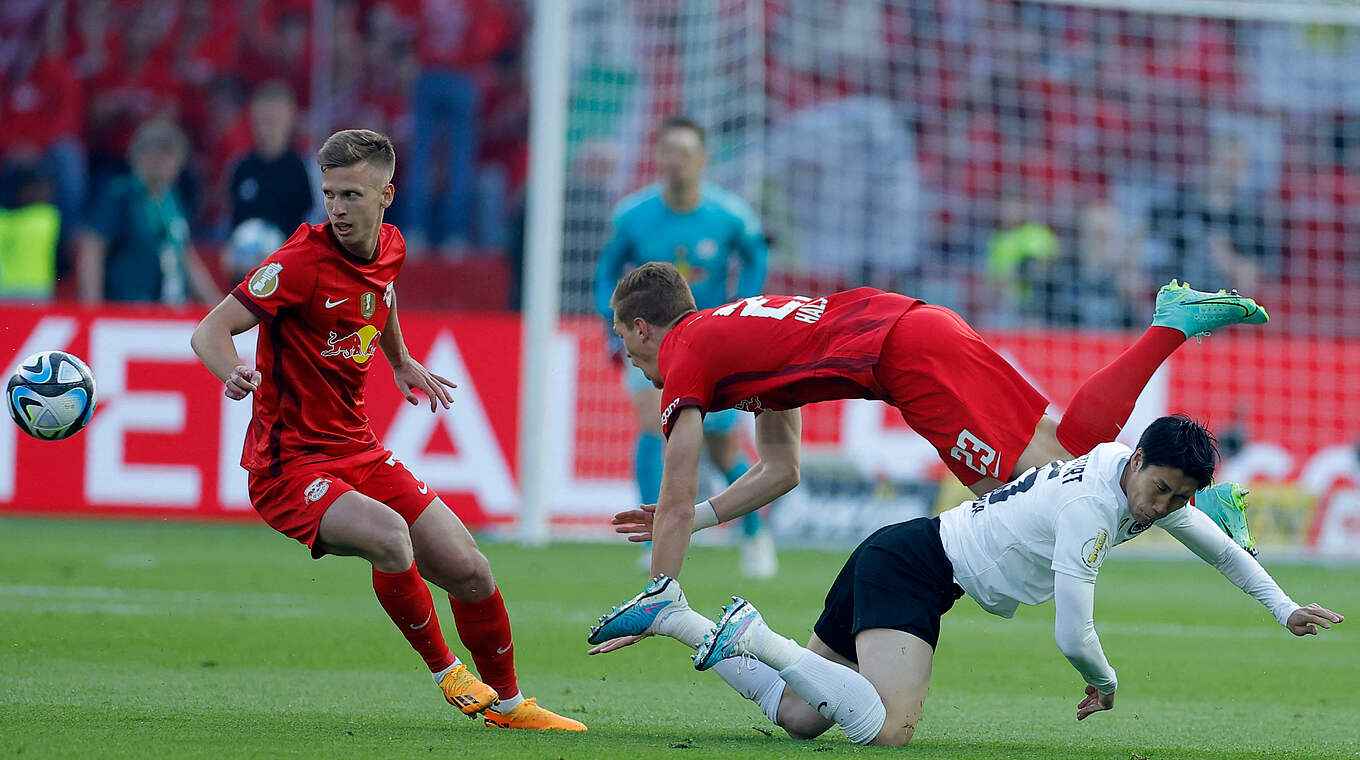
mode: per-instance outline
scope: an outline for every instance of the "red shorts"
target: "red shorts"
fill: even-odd
[[[899,410],[905,422],[934,446],[945,464],[967,486],[987,477],[1008,481],[1018,460],[1033,437],[1035,428],[1050,402],[1033,387],[959,316],[945,307],[923,304],[905,312],[886,337],[874,375],[885,392],[884,399]]]
[[[349,457],[287,470],[277,477],[250,473],[249,478],[249,493],[252,505],[265,521],[276,530],[301,542],[311,548],[313,557],[317,558],[326,553],[316,543],[322,517],[339,496],[350,491],[356,491],[384,504],[402,516],[409,527],[438,496],[435,492],[414,476],[390,451],[375,448]]]

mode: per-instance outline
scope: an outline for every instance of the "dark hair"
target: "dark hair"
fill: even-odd
[[[1200,489],[1212,484],[1218,454],[1216,437],[1203,426],[1186,415],[1178,415],[1159,417],[1145,430],[1138,441],[1137,448],[1143,452],[1143,468],[1152,465],[1176,468],[1197,482]]]
[[[353,129],[336,132],[327,139],[317,154],[318,163],[323,173],[332,168],[348,167],[365,161],[386,170],[389,181],[395,168],[395,151],[391,140],[386,135],[366,129]]]
[[[687,129],[692,131],[698,136],[701,146],[706,146],[706,134],[704,129],[696,122],[688,117],[681,115],[674,115],[666,118],[662,123],[658,131],[658,136],[664,135],[667,132],[674,129]]]
[[[661,262],[648,262],[626,274],[618,283],[611,299],[611,305],[619,322],[628,325],[637,317],[641,317],[650,324],[668,328],[684,316],[698,310],[689,284],[673,264]]]

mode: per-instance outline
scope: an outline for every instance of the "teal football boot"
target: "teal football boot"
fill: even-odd
[[[1263,324],[1269,320],[1268,313],[1252,299],[1238,295],[1235,290],[1212,293],[1191,289],[1188,284],[1181,284],[1174,279],[1158,291],[1152,325],[1174,328],[1184,333],[1187,338],[1208,333],[1213,330],[1233,324]]]
[[[1254,538],[1251,536],[1245,513],[1247,506],[1245,497],[1248,492],[1235,482],[1222,482],[1196,492],[1193,499],[1193,506],[1206,514],[1236,543],[1253,556],[1257,554]]]

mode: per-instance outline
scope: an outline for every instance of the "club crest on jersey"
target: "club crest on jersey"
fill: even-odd
[[[313,503],[321,499],[327,493],[331,481],[323,477],[316,479],[309,484],[304,492],[304,500],[308,503]]]
[[[1101,564],[1108,545],[1108,533],[1101,528],[1095,537],[1085,542],[1082,549],[1082,559],[1085,565],[1092,569],[1097,569]]]
[[[718,254],[718,245],[713,239],[705,238],[699,241],[695,247],[695,254],[697,258],[704,260],[712,259]]]
[[[376,311],[376,294],[372,292],[364,292],[360,298],[361,315],[366,319],[370,319]]]
[[[257,270],[249,280],[248,288],[252,295],[259,297],[267,297],[276,292],[279,284],[279,275],[283,267],[280,263],[272,262]]]
[[[341,337],[335,331],[330,331],[327,341],[328,347],[320,352],[321,357],[332,357],[337,356],[350,359],[361,365],[369,361],[376,352],[378,348],[381,331],[371,325],[365,325],[357,331]]]

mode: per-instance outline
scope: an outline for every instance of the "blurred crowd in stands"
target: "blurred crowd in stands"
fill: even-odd
[[[520,213],[527,149],[527,92],[521,58],[526,21],[521,0],[332,0],[314,5],[313,0],[6,0],[0,8],[0,205],[0,294],[30,298],[52,297],[58,272],[75,272],[83,301],[212,301],[302,223],[322,221],[313,151],[331,130],[359,125],[387,132],[399,144],[399,194],[388,220],[402,224],[414,256],[503,256]],[[195,249],[223,250],[206,268]]]
[[[772,288],[824,289],[864,283],[897,289],[955,307],[980,324],[1126,327],[1143,323],[1157,285],[1176,275],[1199,287],[1237,287],[1285,308],[1284,325],[1335,336],[1360,332],[1360,307],[1344,296],[1360,279],[1360,140],[1360,28],[1179,15],[1011,0],[756,0],[710,4],[578,0],[574,17],[567,215],[567,309],[590,310],[571,278],[592,271],[611,203],[654,176],[646,150],[662,117],[684,109],[710,129],[714,180],[751,199],[772,238]],[[49,295],[57,269],[103,280],[79,285],[84,298],[193,299],[210,295],[195,250],[227,250],[209,262],[219,292],[302,220],[319,221],[312,150],[331,129],[361,125],[387,131],[398,143],[397,201],[388,218],[402,227],[416,259],[519,261],[527,155],[526,0],[7,0],[0,4],[0,204],[0,293]],[[715,59],[732,40],[753,33],[761,90],[751,96],[748,61]],[[760,161],[745,160],[734,145],[758,145]],[[156,185],[158,172],[173,175],[168,195]],[[129,272],[142,273],[136,285],[114,284]],[[716,44],[692,42],[711,26]],[[46,263],[32,253],[59,251]]]
[[[1236,287],[1280,308],[1281,328],[1360,336],[1360,309],[1344,296],[1360,282],[1360,217],[1360,128],[1353,106],[1360,91],[1360,27],[1190,15],[1011,0],[891,0],[859,3],[830,0],[765,0],[759,39],[749,42],[732,30],[751,26],[745,3],[686,10],[670,25],[657,18],[657,2],[620,9],[606,0],[578,0],[573,82],[594,111],[572,115],[583,143],[569,177],[568,231],[582,233],[578,256],[587,256],[591,210],[649,175],[649,160],[630,142],[680,100],[711,129],[714,179],[753,199],[772,238],[771,287],[810,292],[863,283],[897,289],[954,307],[978,324],[997,327],[1039,324],[1126,327],[1144,324],[1157,286],[1176,276],[1199,287]],[[763,93],[753,97],[722,71],[749,71],[752,56],[763,61]],[[758,162],[724,147],[742,141],[760,146]],[[627,112],[639,100],[651,113]]]

